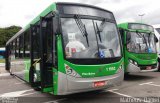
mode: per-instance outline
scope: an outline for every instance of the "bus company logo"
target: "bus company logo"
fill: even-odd
[[[82,73],[82,75],[87,76],[92,76],[96,74],[92,72],[87,72],[89,73]]]

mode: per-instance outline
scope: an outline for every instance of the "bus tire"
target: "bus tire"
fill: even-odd
[[[158,58],[158,70],[156,71],[160,72],[160,58]]]
[[[129,74],[129,72],[126,72],[125,75],[128,76]]]
[[[36,91],[41,91],[41,88],[39,87],[34,87],[32,88]]]

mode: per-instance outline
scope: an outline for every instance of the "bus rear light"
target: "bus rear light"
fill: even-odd
[[[80,75],[74,70],[67,65],[65,63],[65,66],[66,74],[74,77],[80,77]]]

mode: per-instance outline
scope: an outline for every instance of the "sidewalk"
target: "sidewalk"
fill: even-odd
[[[4,73],[8,73],[5,69],[5,63],[0,63],[0,74]]]

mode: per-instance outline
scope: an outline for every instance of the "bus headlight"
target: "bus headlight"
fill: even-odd
[[[129,62],[133,64],[133,60],[129,59]]]
[[[138,63],[137,62],[130,59],[129,58],[129,62],[137,66],[138,66]]]
[[[80,77],[80,76],[75,70],[71,68],[67,65],[65,63],[65,66],[66,74],[74,77]]]
[[[138,63],[136,62],[133,63],[137,66],[138,66]]]

